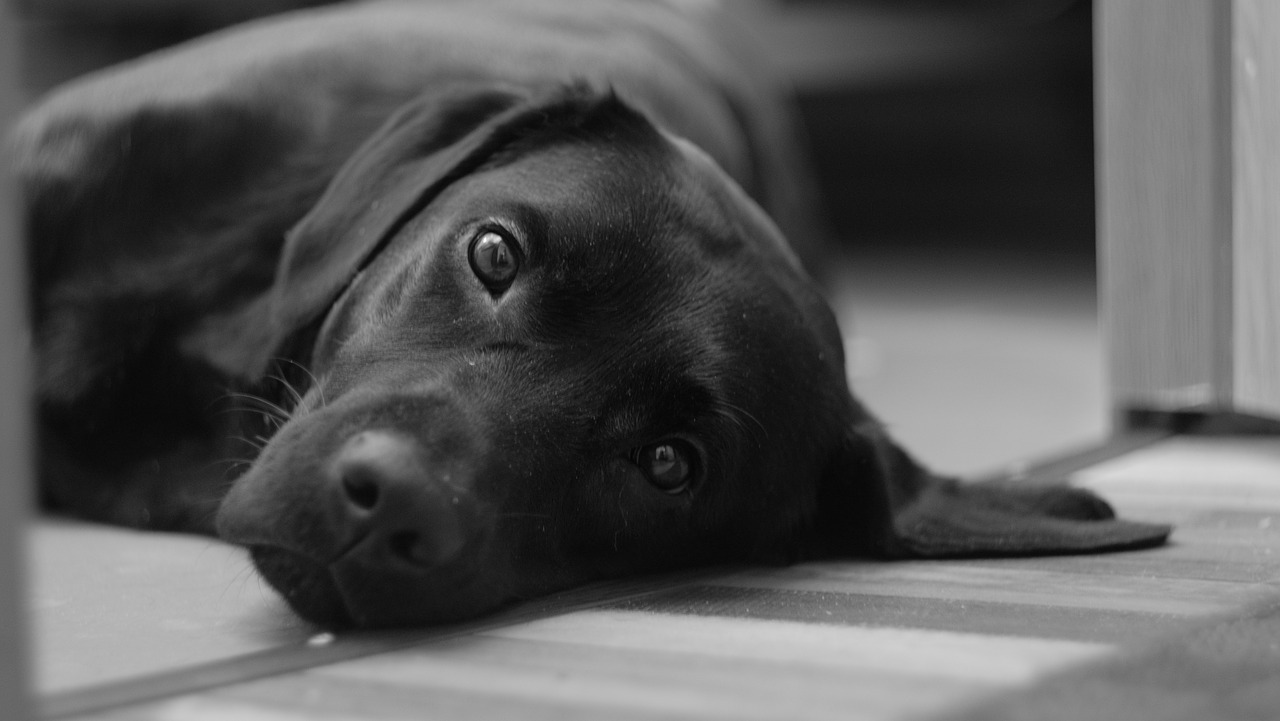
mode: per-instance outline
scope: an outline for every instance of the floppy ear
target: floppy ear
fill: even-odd
[[[320,316],[357,272],[400,227],[423,208],[447,185],[477,168],[534,123],[544,123],[557,116],[570,112],[602,95],[582,85],[550,85],[539,89],[511,88],[493,83],[461,83],[451,88],[436,89],[400,107],[339,169],[316,204],[288,232],[271,290],[246,308],[208,324],[197,341],[205,357],[217,356],[221,367],[247,370],[249,376],[259,375],[289,336]],[[269,323],[248,321],[266,316]]]
[[[432,92],[401,107],[352,157],[336,175],[316,205],[289,232],[275,281],[273,312],[277,327],[292,328],[305,323],[327,306],[377,248],[449,183],[474,169],[507,140],[501,130],[534,106],[550,102],[550,97],[527,97],[525,91],[501,89],[492,85],[462,85],[442,93]],[[545,96],[563,95],[563,87],[546,91]]]
[[[917,463],[871,419],[850,427],[819,489],[817,527],[821,547],[826,553],[844,555],[871,555],[889,558],[921,558],[1048,555],[1127,550],[1159,545],[1168,538],[1170,526],[1118,520],[1108,504],[1090,491],[1058,485],[1051,486],[1009,483],[963,483],[956,479],[936,476]]]

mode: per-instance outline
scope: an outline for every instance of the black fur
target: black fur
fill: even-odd
[[[726,150],[702,96],[686,98],[702,115],[668,115],[678,83],[653,73],[650,87],[617,69],[618,83],[556,71],[532,80],[470,68],[450,78],[422,65],[414,46],[372,43],[355,55],[319,42],[305,58],[324,72],[296,76],[297,58],[252,65],[200,100],[177,102],[201,76],[192,57],[253,51],[270,61],[288,53],[260,46],[275,33],[323,33],[325,18],[368,19],[376,10],[346,8],[234,34],[76,87],[36,108],[15,135],[33,242],[44,500],[51,506],[112,523],[213,533],[248,547],[260,571],[304,617],[329,625],[383,626],[453,620],[592,579],[724,561],[787,561],[817,556],[936,557],[1083,552],[1143,547],[1163,542],[1169,528],[1117,520],[1103,501],[1081,490],[963,485],[931,474],[901,450],[848,391],[839,331],[823,298],[770,218],[789,213],[761,167],[797,167],[762,156],[769,142],[744,142],[741,158]],[[486,233],[500,233],[520,266],[509,284],[490,284],[471,263],[471,244]],[[668,489],[647,470],[657,447],[683,457],[689,483]],[[769,111],[737,100],[728,116],[743,124]],[[351,60],[383,65],[379,74],[346,73]],[[422,23],[423,38],[437,39],[439,23]],[[159,93],[155,73],[174,81]]]

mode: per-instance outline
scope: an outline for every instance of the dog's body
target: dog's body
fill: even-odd
[[[303,616],[328,624],[390,625],[461,618],[519,598],[605,576],[730,560],[788,560],[816,554],[918,556],[1071,552],[1139,547],[1163,541],[1168,528],[1115,520],[1101,500],[1070,489],[967,487],[928,474],[897,448],[847,390],[839,334],[830,312],[769,216],[794,235],[808,233],[805,188],[786,112],[716,22],[660,3],[410,3],[315,12],[231,32],[79,83],[37,106],[14,135],[31,227],[42,434],[42,490],[49,504],[115,523],[212,532],[249,546],[259,568]],[[238,481],[219,461],[240,458],[253,464]]]

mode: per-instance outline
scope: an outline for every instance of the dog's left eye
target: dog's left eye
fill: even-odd
[[[668,493],[675,494],[684,491],[689,485],[693,477],[696,460],[696,453],[686,441],[672,439],[642,447],[636,451],[635,461],[648,480],[656,487]]]
[[[472,240],[469,250],[469,260],[473,273],[493,292],[502,291],[512,283],[519,269],[520,261],[520,252],[514,240],[499,232],[492,230],[484,230]]]

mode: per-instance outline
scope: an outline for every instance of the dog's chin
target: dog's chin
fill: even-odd
[[[410,574],[380,573],[342,559],[326,564],[289,550],[263,545],[250,547],[251,557],[261,575],[303,619],[331,630],[420,626],[464,621],[497,609],[514,598],[510,593],[501,593],[476,573],[463,573],[456,569],[419,570]]]
[[[250,555],[260,574],[285,600],[294,611],[305,620],[326,628],[338,630],[352,627],[356,624],[344,601],[335,581],[327,566],[302,555],[280,548],[257,545],[250,548]]]

